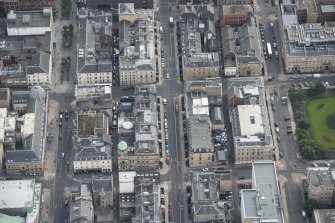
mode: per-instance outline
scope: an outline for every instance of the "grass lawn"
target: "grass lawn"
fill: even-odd
[[[329,127],[326,122],[327,115],[335,111],[335,98],[320,98],[318,99],[312,100],[312,101],[308,103],[307,107],[309,116],[309,121],[314,140],[322,146],[322,147],[330,149],[335,149],[335,130]]]

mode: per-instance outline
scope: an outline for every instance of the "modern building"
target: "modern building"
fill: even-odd
[[[148,9],[147,10],[141,9],[134,9],[134,4],[119,4],[119,31],[120,35],[119,40],[119,49],[120,53],[119,60],[119,69],[120,85],[129,85],[150,84],[158,82],[158,72],[156,72],[157,60],[155,52],[156,48],[155,46],[156,42],[155,38],[154,17],[154,10]]]
[[[154,85],[135,86],[135,98],[133,103],[125,102],[127,103],[119,103],[118,112],[119,112],[118,123],[118,137],[119,141],[118,146],[118,163],[120,171],[143,170],[147,171],[150,170],[157,170],[159,167],[158,133],[158,116],[157,109],[156,86]]]
[[[30,96],[30,92],[28,91],[12,91],[12,103],[11,105],[13,110],[17,112],[19,113],[17,114],[23,114],[26,112],[28,103]]]
[[[72,194],[73,200],[72,198],[69,202],[69,222],[72,223],[82,222],[89,223],[93,223],[94,221],[94,209],[92,199],[92,194],[91,192],[88,184],[79,182],[78,190],[77,190],[75,194]]]
[[[274,162],[254,162],[252,165],[252,189],[245,189],[241,190],[241,223],[262,222],[273,222],[282,223],[284,222],[283,209],[281,205],[281,196],[280,189],[278,183],[276,168]]]
[[[333,223],[335,220],[335,209],[322,209],[324,210],[318,209],[314,209],[313,212],[313,219],[315,223]]]
[[[113,36],[112,25],[112,14],[101,12],[89,11],[90,16],[87,16],[79,20],[79,28],[77,64],[77,80],[79,85],[89,85],[101,83],[112,83],[112,46]]]
[[[230,26],[225,26],[221,31],[221,39],[223,46],[223,52],[224,70],[225,76],[229,77],[236,76],[260,76],[262,73],[261,50],[261,46],[259,32],[253,17],[250,17],[250,21],[237,28],[237,33],[235,33],[234,28]]]
[[[249,5],[224,5],[220,8],[219,15],[219,19],[220,27],[222,28],[228,25],[234,27],[242,26],[245,22],[246,23],[249,18],[253,12],[253,8]]]
[[[134,8],[139,9],[153,9],[154,4],[154,0],[117,0],[113,1],[109,0],[78,0],[78,5],[81,6],[86,6],[92,8],[104,7],[109,8],[117,9],[119,5],[119,4],[126,3],[130,3],[134,4]]]
[[[17,148],[14,150],[7,150],[5,154],[5,163],[7,174],[39,175],[43,175],[44,171],[44,163],[45,149],[47,129],[47,113],[48,115],[47,97],[45,92],[40,86],[36,86],[31,88],[30,93],[30,98],[28,103],[27,110],[22,119],[23,124],[21,125],[19,134],[21,139],[20,143],[22,146],[22,148]]]
[[[335,32],[333,31],[333,27],[323,26],[319,23],[314,23],[310,24],[304,24],[286,27],[285,32],[286,40],[283,48],[284,54],[285,71],[290,74],[303,73],[335,72]]]
[[[136,209],[135,215],[132,220],[132,223],[137,223],[150,222],[161,223],[160,212],[160,188],[156,181],[151,180],[150,178],[146,178],[142,179],[140,177],[136,177],[135,182],[135,211]]]
[[[112,84],[110,83],[99,83],[101,84],[83,85],[76,85],[75,88],[75,97],[77,102],[83,101],[96,100],[111,100],[112,96]]]
[[[96,206],[104,208],[109,207],[113,207],[113,197],[114,199],[113,193],[113,189],[114,185],[113,184],[113,180],[112,176],[104,177],[93,176],[92,179],[92,186],[93,200],[93,204]]]
[[[232,125],[235,156],[235,160],[236,164],[250,163],[257,160],[276,160],[276,149],[274,145],[267,108],[264,90],[264,82],[263,77],[245,77],[243,78],[232,78],[228,80],[227,84],[230,121]]]
[[[333,177],[335,176],[335,172],[331,171],[332,170],[328,167],[318,167],[314,168],[307,168],[307,174],[306,178],[308,187],[307,188],[308,195],[308,199],[312,199],[317,201],[321,207],[330,207],[332,204],[335,186],[334,187],[334,182]]]
[[[11,102],[10,98],[11,99],[10,89],[8,88],[0,88],[0,108],[5,108],[10,109]]]
[[[192,194],[192,208],[193,218],[194,222],[201,222],[220,221],[225,221],[225,216],[224,203],[218,199],[219,187],[219,178],[212,172],[194,172],[193,175],[191,184]]]
[[[40,215],[40,210],[42,191],[42,183],[37,183],[33,180],[12,180],[0,181],[0,198],[1,202],[0,207],[0,213],[10,216],[26,216],[24,222],[29,223],[38,223]]]
[[[179,26],[181,35],[180,39],[181,49],[181,59],[180,61],[182,69],[183,79],[187,81],[192,80],[203,80],[206,78],[212,78],[219,77],[220,73],[220,69],[218,49],[218,38],[215,30],[214,19],[214,9],[212,5],[179,5],[180,17],[180,22]]]
[[[75,143],[74,147],[75,153],[73,161],[73,165],[74,173],[101,173],[112,172],[112,157],[111,138],[109,135],[103,134],[96,134],[98,135],[93,135],[85,137],[77,137]]]

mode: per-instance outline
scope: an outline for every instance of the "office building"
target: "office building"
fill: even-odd
[[[262,223],[269,222],[273,222],[284,223],[283,209],[281,205],[281,197],[280,188],[279,188],[275,163],[271,162],[254,162],[252,165],[252,189],[245,189],[241,190],[241,223],[245,223],[258,222]]]
[[[246,77],[242,78],[232,78],[227,81],[228,96],[228,100],[230,120],[232,125],[235,156],[235,164],[251,163],[257,160],[272,160],[276,159],[276,155],[275,150],[267,108],[265,99],[264,88],[264,82],[263,77]]]

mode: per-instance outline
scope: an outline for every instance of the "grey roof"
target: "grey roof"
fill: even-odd
[[[237,49],[237,53],[242,55],[245,56],[253,57],[260,62],[261,52],[260,44],[258,36],[258,31],[253,20],[250,21],[252,22],[248,23],[247,23],[242,26],[238,28],[238,38],[237,36],[240,46],[238,51]]]
[[[113,188],[113,180],[112,176],[105,177],[107,176],[101,177],[93,176],[92,181],[92,189],[93,193],[96,192],[102,192],[100,191],[108,192],[112,192]]]
[[[253,180],[253,189],[242,190],[241,195],[241,207],[243,207],[241,210],[242,221],[246,218],[256,219],[260,219],[261,221],[284,222],[281,204],[281,197],[278,185],[278,182],[276,170],[274,162],[254,162],[252,172]]]
[[[270,125],[268,113],[266,105],[264,90],[264,82],[263,77],[245,77],[241,78],[232,78],[227,81],[227,85],[228,99],[233,97],[244,98],[244,104],[256,104],[260,105],[262,113],[262,121],[264,124],[264,135],[258,135],[256,140],[241,141],[242,138],[240,129],[240,125],[237,107],[231,106],[229,107],[230,118],[232,121],[234,140],[235,146],[240,147],[268,146],[273,146],[273,140]],[[246,86],[258,88],[259,95],[252,95],[244,94],[243,88]]]
[[[327,13],[331,12],[334,13],[335,11],[335,6],[334,4],[330,5],[324,5],[322,4],[320,5],[321,13]]]
[[[331,175],[331,171],[329,167],[319,167],[315,168],[307,168],[307,180],[309,184],[310,187],[318,187],[322,185],[326,186],[330,186],[334,187],[334,182]]]
[[[210,120],[208,115],[190,115],[188,121],[189,142],[190,144],[190,153],[200,153],[213,152],[214,148],[212,141],[211,134],[209,127],[208,128]]]
[[[118,11],[119,15],[126,14],[134,14],[135,12],[134,8],[134,4],[128,3],[119,3],[118,7]]]
[[[0,100],[7,100],[9,96],[9,89],[7,88],[0,88]]]
[[[77,65],[77,73],[93,73],[112,72],[112,60],[111,47],[108,43],[107,45],[101,43],[99,34],[106,34],[111,35],[112,18],[111,15],[105,14],[107,15],[96,15],[89,17],[84,18],[79,20],[78,56]],[[80,56],[80,52],[82,52],[82,56]]]
[[[82,184],[80,190],[81,190],[80,197],[75,198],[75,199],[70,201],[69,210],[70,208],[70,222],[76,222],[81,221],[79,222],[93,223],[94,217],[93,204],[92,200],[92,196],[88,189],[83,188],[84,186],[88,187],[87,186],[86,184]]]
[[[50,63],[50,59],[51,55],[48,53],[41,51],[40,52],[33,55],[32,58],[31,63],[30,65],[26,67],[26,72],[27,74],[44,73],[48,74],[50,73],[49,69]]]
[[[111,160],[111,146],[110,144],[105,142],[101,137],[97,136],[89,136],[87,137],[78,137],[75,146],[75,155],[74,160],[77,161],[84,160],[82,161],[91,160]]]
[[[234,29],[230,26],[225,26],[225,27],[221,29],[221,34],[223,46],[223,53],[225,54],[229,52],[235,53],[235,44],[234,33]]]
[[[135,203],[136,215],[132,220],[133,223],[139,223],[148,222],[157,223],[161,222],[160,213],[160,194],[159,187],[156,183],[152,183],[148,185],[136,185],[135,188]]]
[[[148,17],[144,18],[138,18],[133,24],[125,20],[121,20],[119,24],[119,44],[120,56],[119,60],[120,64],[119,67],[120,71],[139,70],[155,70],[156,66],[154,36],[154,23],[152,19],[148,14],[148,11],[143,11],[144,14],[147,13]]]
[[[42,87],[38,86],[33,86],[31,89],[29,94],[30,98],[30,99],[34,100],[36,99],[40,100],[44,100],[46,95],[46,93],[44,89]]]
[[[45,118],[45,111],[46,107],[44,98],[40,98],[36,99],[31,99],[29,100],[26,113],[35,113],[34,121],[33,134],[27,137],[24,142],[24,146],[23,150],[6,151],[5,160],[6,158],[6,163],[16,163],[14,162],[23,163],[31,163],[29,162],[38,163],[43,162],[44,158],[44,144],[45,136],[44,138]]]
[[[214,17],[214,8],[212,4],[202,4],[196,5],[198,4],[195,4],[191,5],[180,5],[179,8],[180,16],[183,18],[190,18],[191,16],[196,17],[200,17],[204,20],[209,19],[213,19]]]
[[[15,104],[27,104],[27,103],[30,98],[30,92],[28,91],[13,91],[12,94],[12,103]]]
[[[157,131],[158,123],[158,118],[156,102],[157,98],[156,97],[156,89],[155,85],[145,85],[141,86],[135,86],[135,97],[134,116],[136,117],[135,130],[135,139],[134,152],[137,153],[158,154],[158,145],[157,141],[158,137],[158,129]]]
[[[219,191],[219,180],[213,172],[196,172],[193,174],[191,187],[192,189],[192,195],[193,193],[192,199],[194,215],[200,216],[203,215],[207,216],[213,220],[217,219],[219,215],[221,219],[225,214],[224,209],[218,206],[218,202],[219,202],[217,194]]]

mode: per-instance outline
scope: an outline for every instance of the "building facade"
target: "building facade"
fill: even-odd
[[[307,191],[308,189],[308,200],[312,199],[318,202],[321,207],[330,207],[332,204],[335,186],[334,185],[334,181],[332,177],[333,177],[331,170],[329,167],[318,167],[314,168],[307,168],[307,174],[306,178],[308,186]]]
[[[154,24],[154,10],[149,9],[147,10],[140,10],[134,9],[134,4],[119,4],[119,32],[123,34],[120,35],[119,44],[120,55],[119,58],[119,69],[120,85],[130,85],[149,84],[156,83],[159,79],[156,65],[157,60],[155,51],[156,49],[155,31]]]
[[[229,79],[227,84],[228,92],[228,96],[229,114],[233,129],[235,156],[235,160],[236,164],[251,163],[256,160],[276,160],[276,149],[274,145],[267,108],[266,106],[264,90],[264,82],[262,77],[251,77],[249,78],[245,77],[243,78],[233,78]]]
[[[303,24],[299,26],[294,26],[286,27],[286,41],[284,49],[284,64],[285,70],[288,74],[307,73],[327,73],[335,71],[335,46],[334,42],[335,38],[335,33],[332,27],[324,27],[318,23],[312,24]]]

